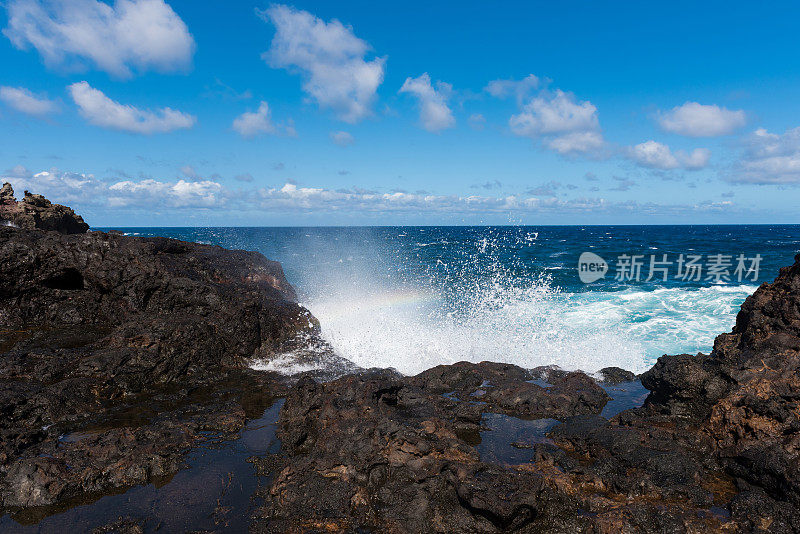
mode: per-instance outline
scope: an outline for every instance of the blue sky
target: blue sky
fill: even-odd
[[[800,63],[795,27],[800,11],[797,3],[488,2],[376,4],[372,2],[304,2],[288,4],[143,0],[95,1],[5,0],[0,15],[0,178],[77,208],[93,226],[180,225],[497,224],[800,223],[796,208],[800,178]]]

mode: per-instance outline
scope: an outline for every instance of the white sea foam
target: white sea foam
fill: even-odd
[[[298,362],[292,353],[288,353],[268,360],[257,360],[250,367],[256,370],[277,372],[286,375],[292,375],[320,369],[321,364],[303,363]]]
[[[363,367],[394,367],[403,373],[414,374],[438,364],[446,364],[464,360],[476,362],[488,360],[512,363],[525,367],[554,364],[566,369],[581,369],[591,373],[608,366],[618,366],[638,372],[647,370],[661,354],[709,351],[715,336],[732,328],[739,305],[756,287],[715,287],[700,289],[627,290],[618,292],[561,293],[544,284],[510,295],[506,292],[492,293],[492,287],[465,313],[440,313],[436,295],[411,291],[353,292],[312,301],[307,304],[322,324],[323,336],[340,355]]]
[[[320,320],[323,338],[339,355],[362,367],[393,367],[405,374],[415,374],[436,365],[465,361],[501,361],[528,368],[554,364],[566,369],[593,372],[608,366],[617,366],[637,372],[648,370],[660,355],[709,351],[717,334],[731,330],[740,304],[757,287],[717,285],[703,289],[678,287],[653,290],[633,287],[620,291],[565,292],[554,286],[546,273],[532,279],[506,258],[501,261],[499,251],[509,250],[509,242],[481,238],[457,260],[430,261],[427,276],[402,276],[408,266],[401,260],[383,252],[364,254],[369,245],[362,242],[338,243],[329,252],[318,246],[312,252],[323,267],[314,272],[313,283],[304,289],[303,303]],[[270,369],[288,373],[296,372],[291,359],[270,363]]]

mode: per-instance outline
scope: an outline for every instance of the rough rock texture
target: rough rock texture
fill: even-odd
[[[560,524],[571,529],[585,523],[574,500],[565,499],[538,474],[525,470],[514,470],[482,462],[473,445],[480,441],[482,413],[498,407],[509,413],[517,413],[512,399],[519,398],[518,415],[541,416],[600,410],[608,398],[595,383],[572,376],[551,389],[524,382],[526,371],[510,365],[460,363],[453,366],[440,366],[411,379],[388,372],[363,373],[321,385],[310,379],[301,380],[292,390],[281,412],[280,425],[283,448],[290,457],[272,485],[263,495],[265,503],[255,514],[254,530],[272,532],[321,530],[347,533],[359,527],[384,532],[493,532]],[[491,403],[461,400],[454,394],[442,395],[442,391],[456,392],[464,398],[477,398],[473,393],[498,388]]]
[[[0,227],[0,380],[0,504],[4,507],[51,505],[81,494],[140,483],[178,468],[181,455],[200,428],[229,429],[244,424],[243,406],[249,395],[269,399],[282,389],[274,374],[253,372],[246,366],[251,358],[289,349],[301,338],[316,335],[318,322],[299,304],[279,265],[258,254],[166,239],[134,238],[97,232],[75,235]],[[62,437],[88,431],[89,435],[71,442]]]
[[[264,504],[254,515],[254,529],[267,532],[351,531],[410,532],[800,532],[800,255],[794,266],[783,269],[774,284],[765,284],[744,303],[733,332],[718,337],[712,354],[665,356],[641,378],[651,394],[642,408],[625,411],[609,420],[599,415],[608,397],[588,376],[547,367],[527,371],[516,366],[488,363],[440,366],[408,378],[382,373],[361,374],[321,385],[308,378],[296,384],[281,412],[280,432],[287,457],[272,486],[263,492]],[[562,421],[542,439],[507,445],[530,450],[526,460],[503,461],[503,454],[482,457],[481,443],[500,428],[487,428],[486,412],[513,418]],[[609,367],[599,373],[608,384],[635,378],[624,370]]]
[[[616,367],[608,367],[601,369],[598,373],[604,382],[610,384],[617,384],[623,382],[627,382],[636,380],[636,375],[629,371]]]
[[[792,267],[783,268],[775,282],[761,286],[742,306],[732,333],[717,336],[712,355],[663,356],[654,367],[642,376],[643,384],[652,391],[647,403],[648,409],[693,428],[712,442],[714,454],[736,480],[741,489],[731,506],[733,513],[754,529],[766,531],[800,531],[800,372],[800,254]]]
[[[23,200],[19,202],[15,199],[12,185],[6,182],[0,189],[0,224],[11,225],[19,228],[49,230],[55,231],[66,234],[76,234],[88,232],[89,225],[84,222],[81,216],[75,214],[73,210],[65,206],[52,203],[41,195],[24,192]]]
[[[709,443],[694,443],[691,452],[672,430],[609,421],[598,415],[609,398],[595,382],[582,373],[550,374],[551,388],[529,383],[531,372],[512,365],[487,363],[438,366],[410,379],[379,372],[346,377],[323,385],[305,378],[291,391],[280,415],[280,433],[287,458],[270,489],[263,491],[264,505],[254,513],[254,530],[268,532],[303,532],[318,529],[333,532],[352,532],[359,528],[378,532],[535,532],[706,531],[720,528],[725,519],[710,511],[718,498],[716,486],[728,487],[694,455]],[[475,448],[491,430],[486,424],[484,413],[502,413],[517,419],[558,419],[565,422],[550,433],[552,439],[532,446],[531,461],[513,464],[487,461]]]
[[[259,532],[473,532],[477,533],[800,532],[800,258],[744,302],[733,332],[717,337],[712,354],[665,356],[640,379],[651,392],[644,406],[608,418],[601,416],[612,384],[633,380],[633,374],[618,368],[602,369],[600,384],[583,373],[544,367],[531,370],[489,362],[437,366],[411,378],[389,370],[358,370],[326,354],[348,376],[320,383],[321,372],[305,374],[290,388],[274,374],[249,370],[250,358],[279,355],[289,363],[313,360],[317,321],[297,303],[279,265],[256,254],[164,239],[146,239],[99,233],[72,235],[0,226],[0,472],[0,508],[29,519],[115,491],[168,477],[183,465],[186,450],[204,439],[229,437],[278,397],[286,397],[279,419],[280,454],[260,453],[251,459],[257,474],[269,478],[252,500],[252,530]],[[110,520],[100,531],[143,531],[136,517]],[[1,189],[0,204],[11,207],[13,191]],[[47,209],[44,199],[30,195],[27,203]]]

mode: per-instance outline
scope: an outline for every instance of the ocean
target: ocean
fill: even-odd
[[[593,372],[608,366],[618,366],[638,373],[649,369],[660,355],[711,351],[715,336],[732,328],[740,305],[761,283],[773,281],[780,267],[792,264],[800,248],[800,226],[725,226],[355,227],[277,228],[116,228],[131,236],[159,236],[257,251],[281,263],[301,302],[320,320],[323,337],[338,354],[362,367],[392,367],[405,374],[414,374],[438,364],[488,360],[512,363],[527,368],[554,364],[566,369]],[[607,263],[606,275],[590,283],[581,282],[578,261],[588,251]]]

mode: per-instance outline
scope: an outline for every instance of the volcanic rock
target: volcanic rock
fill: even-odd
[[[183,452],[200,436],[199,430],[230,432],[244,425],[246,404],[268,402],[285,388],[276,375],[249,370],[250,360],[292,349],[301,339],[313,338],[318,333],[318,321],[296,302],[294,290],[286,280],[280,265],[256,253],[158,238],[136,238],[97,232],[71,235],[0,226],[0,384],[0,505],[5,508],[53,505],[78,496],[144,483],[179,469]],[[44,202],[34,195],[29,203]]]
[[[76,234],[88,232],[89,225],[71,209],[65,206],[52,203],[41,195],[24,192],[23,200],[19,202],[15,200],[13,188],[10,183],[5,183],[0,190],[0,223],[25,229],[32,229],[49,230],[67,234]]]

